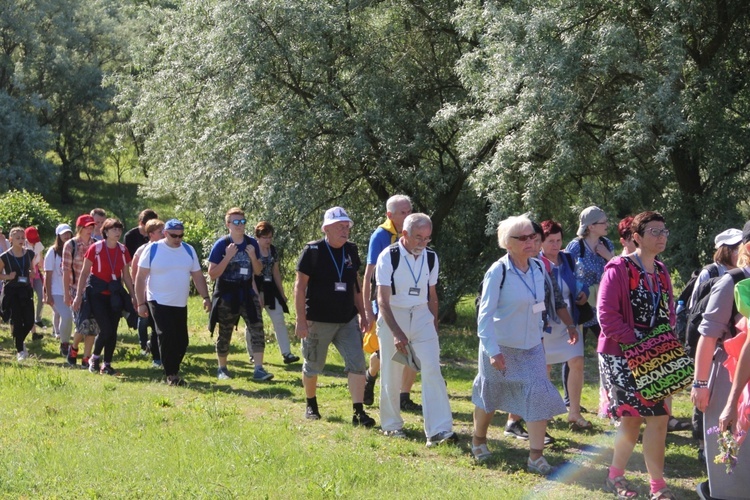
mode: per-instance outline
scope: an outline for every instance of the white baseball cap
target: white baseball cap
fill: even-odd
[[[740,229],[730,228],[718,234],[715,238],[715,249],[718,249],[722,246],[733,246],[741,242],[743,233]]]
[[[346,211],[341,207],[332,207],[326,211],[323,219],[322,230],[327,226],[335,223],[344,221],[349,223],[349,227],[352,227],[353,221],[349,217]]]

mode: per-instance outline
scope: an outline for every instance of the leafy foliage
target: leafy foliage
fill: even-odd
[[[31,226],[37,227],[42,241],[48,241],[54,239],[56,226],[61,223],[71,221],[63,221],[62,217],[58,211],[54,209],[43,199],[41,195],[25,191],[11,190],[0,199],[0,224],[6,232],[12,228],[17,226],[25,228]]]

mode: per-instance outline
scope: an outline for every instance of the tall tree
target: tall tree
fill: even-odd
[[[318,234],[322,210],[337,203],[346,206],[359,224],[353,238],[365,248],[369,234],[383,216],[385,199],[398,192],[412,196],[416,210],[428,212],[434,220],[434,238],[443,258],[448,295],[453,299],[477,278],[476,260],[485,247],[485,204],[466,184],[477,163],[459,156],[456,147],[457,126],[447,121],[433,127],[434,115],[447,103],[463,100],[465,93],[452,68],[469,46],[450,24],[453,1],[311,1],[253,0],[245,2],[226,0],[185,0],[178,10],[152,11],[159,17],[160,32],[136,61],[138,71],[131,80],[121,79],[121,101],[132,103],[131,127],[144,144],[144,159],[152,174],[147,192],[171,191],[187,206],[199,207],[215,221],[228,205],[243,204],[253,217],[269,217],[300,244]]]
[[[750,4],[741,0],[602,2],[586,0],[491,2],[466,1],[454,18],[459,31],[478,42],[477,48],[463,57],[457,68],[473,99],[447,107],[443,115],[461,122],[461,152],[470,156],[495,143],[472,178],[479,192],[490,198],[496,218],[509,211],[532,210],[542,216],[557,216],[574,228],[574,214],[589,203],[601,204],[614,216],[650,208],[663,210],[673,231],[666,257],[686,272],[708,258],[710,235],[742,223],[738,205],[745,197],[750,156],[749,95]]]

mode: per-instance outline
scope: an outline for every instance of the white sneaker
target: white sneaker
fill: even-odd
[[[24,361],[24,360],[28,359],[28,352],[25,350],[17,353],[17,361],[20,362]]]

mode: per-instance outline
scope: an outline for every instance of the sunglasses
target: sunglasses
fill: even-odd
[[[171,237],[179,239],[181,239],[184,237],[184,233],[175,234],[167,232],[166,234]]]
[[[245,225],[246,223],[246,219],[235,219],[230,222],[236,226],[241,225]]]
[[[526,242],[526,241],[535,239],[537,237],[537,233],[532,233],[532,234],[517,236],[509,236],[512,238],[517,240],[521,242]]]

